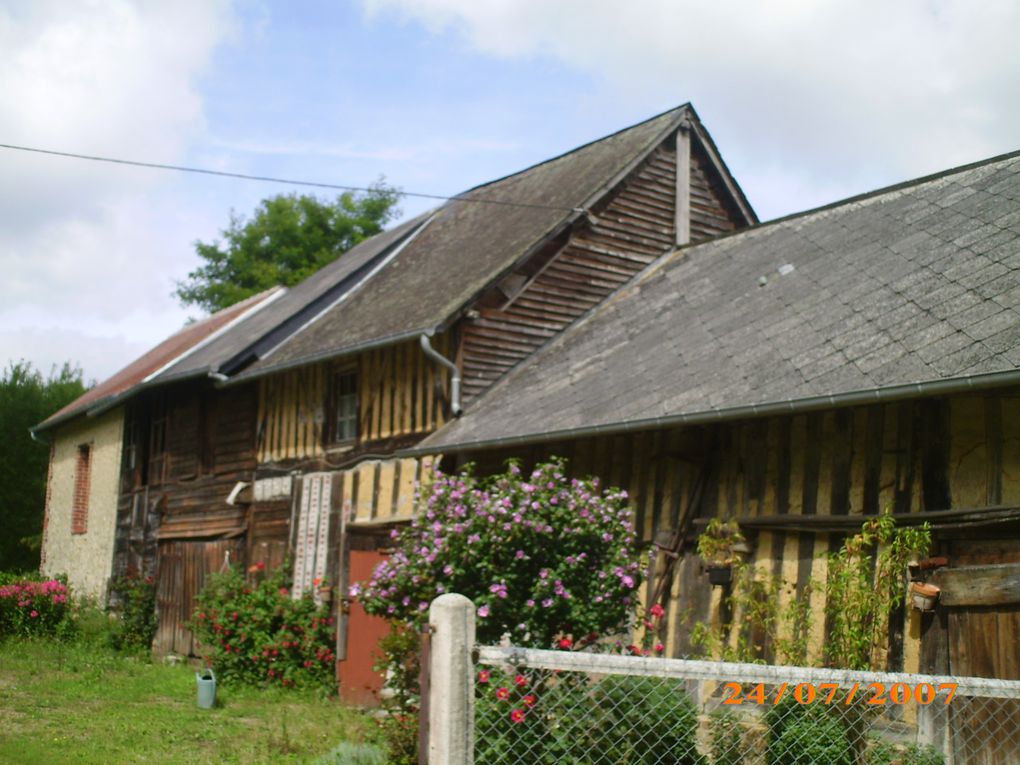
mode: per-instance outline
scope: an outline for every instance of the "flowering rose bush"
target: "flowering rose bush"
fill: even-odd
[[[0,636],[13,635],[29,636],[58,634],[70,624],[71,608],[68,585],[60,579],[52,579],[37,581],[26,579],[13,579],[0,586]]]
[[[642,576],[625,491],[601,491],[597,480],[566,479],[562,460],[555,460],[538,466],[528,477],[512,462],[506,472],[482,482],[466,471],[453,477],[439,474],[420,501],[417,518],[400,532],[392,532],[398,550],[377,568],[368,584],[352,586],[351,596],[359,597],[367,612],[398,619],[419,626],[425,623],[430,600],[446,592],[458,592],[472,599],[477,607],[477,635],[480,643],[494,643],[508,633],[514,644],[550,648],[566,637],[575,641],[620,630],[627,621]]]
[[[196,600],[196,606],[190,626],[202,645],[206,660],[222,679],[251,685],[316,686],[331,690],[335,687],[334,672],[334,620],[325,608],[317,606],[310,596],[294,600],[285,584],[285,571],[277,570],[264,577],[264,568],[253,567],[251,584],[236,568],[210,577]]]
[[[157,628],[155,586],[151,576],[143,576],[135,571],[130,571],[113,581],[111,588],[111,602],[117,605],[111,608],[118,616],[117,624],[112,629],[110,636],[113,647],[119,650],[149,651]]]

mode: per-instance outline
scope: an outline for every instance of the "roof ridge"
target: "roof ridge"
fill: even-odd
[[[522,169],[471,187],[464,191],[451,197],[449,201],[458,201],[458,197],[463,197],[476,191],[487,188],[524,174],[543,166],[558,161],[583,150],[659,119],[676,111],[679,122],[679,115],[685,111],[694,112],[689,101],[633,124],[587,142],[554,156],[528,166]]]

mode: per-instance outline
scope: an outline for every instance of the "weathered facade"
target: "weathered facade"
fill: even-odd
[[[931,577],[942,589],[941,604],[932,615],[903,609],[893,621],[886,660],[890,669],[1020,679],[1020,504],[1020,411],[1016,402],[1020,384],[1020,156],[1007,155],[728,236],[669,255],[496,384],[463,415],[409,454],[434,451],[493,470],[511,455],[529,462],[553,455],[569,458],[571,470],[630,490],[637,527],[652,556],[644,601],[657,591],[667,609],[667,652],[677,657],[689,653],[691,622],[704,621],[732,642],[741,628],[739,617],[722,609],[722,589],[710,586],[694,544],[709,517],[735,518],[752,543],[748,559],[758,570],[785,579],[781,609],[797,597],[809,596],[814,616],[810,655],[820,659],[825,637],[822,587],[807,590],[808,581],[824,582],[827,557],[869,517],[888,510],[902,523],[931,523],[938,555],[949,558]]]
[[[457,416],[464,405],[672,248],[754,224],[757,219],[691,107],[683,106],[520,172],[465,192],[443,206],[364,242],[295,288],[277,291],[230,319],[229,326],[138,379],[119,395],[126,408],[114,569],[155,572],[161,618],[156,651],[188,653],[195,649],[186,626],[193,598],[208,573],[231,562],[293,565],[298,594],[321,576],[342,586],[351,570],[365,570],[382,555],[388,528],[411,517],[416,486],[429,476],[434,459],[398,456]],[[372,627],[342,623],[338,655],[344,656],[343,634]]]
[[[73,591],[102,601],[105,596],[112,567],[123,415],[123,410],[115,409],[94,420],[79,420],[60,429],[52,440],[46,499],[42,570],[46,575],[66,574]]]

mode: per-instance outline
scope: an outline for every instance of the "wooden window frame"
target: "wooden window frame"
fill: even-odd
[[[88,527],[88,518],[93,444],[90,442],[77,445],[72,503],[71,526],[71,534],[76,535],[82,535],[87,533]]]
[[[350,446],[357,443],[359,435],[359,416],[360,412],[359,377],[357,368],[352,366],[341,366],[332,369],[329,374],[326,408],[326,419],[324,431],[326,447],[330,448]],[[344,385],[344,381],[352,381],[348,387]],[[346,408],[346,412],[341,412],[342,407]]]

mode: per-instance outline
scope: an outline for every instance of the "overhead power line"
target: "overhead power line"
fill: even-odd
[[[0,148],[46,155],[129,166],[238,179],[344,191],[367,192],[379,191],[377,188],[291,179],[239,173],[209,169],[83,154],[1,143]],[[454,201],[573,212],[580,210],[575,208],[461,195],[450,196],[417,192],[400,191],[394,190],[398,195],[444,201]]]

